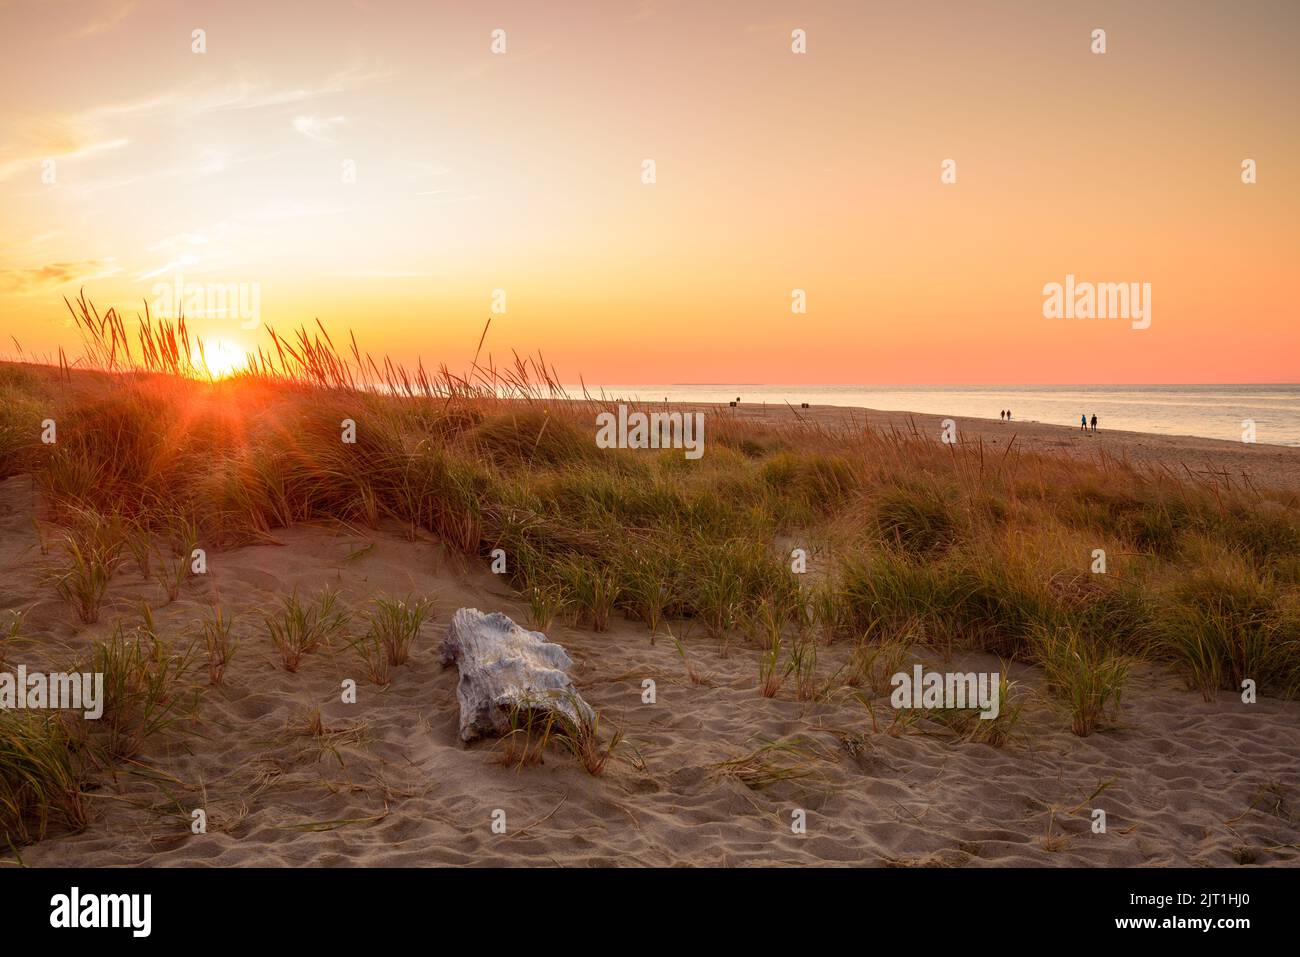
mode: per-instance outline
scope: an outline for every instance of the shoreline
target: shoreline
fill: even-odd
[[[1300,492],[1300,446],[1237,442],[1205,437],[1103,429],[1085,433],[1069,426],[1020,420],[1010,422],[981,418],[871,409],[853,406],[813,405],[806,409],[784,405],[743,403],[735,409],[724,403],[630,402],[628,406],[649,410],[665,407],[674,411],[699,412],[777,428],[801,424],[839,430],[916,431],[938,438],[945,418],[956,421],[958,443],[982,442],[1002,452],[1011,441],[1019,452],[1064,456],[1094,462],[1105,456],[1142,468],[1174,468],[1206,481],[1226,481]],[[579,399],[567,400],[574,403],[592,402],[602,406],[617,405],[620,400]]]
[[[747,405],[779,407],[806,402],[815,407],[852,408],[882,413],[908,413],[994,420],[992,413],[1009,407],[1017,413],[1016,421],[1077,427],[1080,412],[1097,413],[1102,427],[1161,435],[1240,441],[1244,422],[1256,422],[1256,442],[1300,447],[1300,383],[1249,383],[1160,386],[1110,386],[1089,388],[1069,384],[1015,387],[965,385],[904,387],[765,385],[662,386],[563,386],[571,395],[612,397],[633,401],[725,406],[738,395]]]

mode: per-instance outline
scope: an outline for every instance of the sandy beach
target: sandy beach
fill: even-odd
[[[770,698],[757,695],[754,651],[742,643],[708,637],[697,621],[665,621],[655,633],[617,613],[604,633],[557,622],[547,633],[570,651],[576,688],[625,741],[603,776],[591,776],[563,753],[550,751],[539,766],[505,767],[499,740],[463,746],[457,738],[456,669],[438,664],[437,643],[455,609],[471,606],[527,622],[528,606],[510,585],[429,533],[384,520],[371,530],[324,524],[272,529],[266,543],[215,551],[207,575],[190,579],[175,602],[162,601],[157,583],[126,567],[111,580],[99,623],[79,624],[49,586],[57,533],[30,475],[0,481],[0,611],[24,611],[25,646],[8,657],[52,669],[150,604],[158,632],[191,641],[204,610],[218,603],[232,615],[239,647],[222,688],[203,688],[191,717],[89,793],[93,822],[81,833],[58,833],[2,856],[8,866],[127,865],[650,865],[1095,866],[1296,864],[1300,859],[1295,802],[1300,789],[1300,702],[1266,697],[1248,706],[1229,693],[1208,704],[1166,666],[1137,662],[1125,688],[1116,726],[1083,738],[1071,733],[1037,666],[1013,662],[1006,669],[1023,716],[1002,748],[960,739],[936,722],[898,723],[887,697],[831,681],[820,700],[800,700],[787,689]],[[261,617],[292,592],[308,595],[336,587],[351,608],[381,594],[431,597],[436,610],[386,689],[365,681],[352,654],[338,643],[310,656],[296,674],[277,667]],[[1062,427],[963,420],[961,436],[997,455],[1008,447],[1093,460],[1104,455],[1238,485],[1295,488],[1300,450],[1123,433],[1076,434]],[[938,417],[838,409],[757,409],[708,409],[770,426],[795,417],[821,424],[938,432]],[[994,655],[918,645],[906,663],[950,670],[998,671]],[[819,650],[818,673],[833,677],[849,660],[851,643],[833,643]],[[339,688],[348,678],[358,681],[358,703],[341,703]],[[206,810],[206,833],[192,833],[192,808]],[[654,704],[642,700],[647,678],[658,688]],[[506,834],[492,830],[496,813],[504,812]],[[1105,812],[1105,833],[1094,831],[1097,810]],[[806,831],[791,830],[801,811]]]

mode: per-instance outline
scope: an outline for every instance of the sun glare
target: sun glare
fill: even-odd
[[[203,342],[202,356],[200,362],[201,370],[213,378],[220,379],[227,378],[246,367],[247,361],[245,351],[236,344],[222,338]]]

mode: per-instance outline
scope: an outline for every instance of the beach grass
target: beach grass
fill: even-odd
[[[52,824],[73,831],[83,829],[90,821],[90,807],[83,788],[89,777],[83,751],[69,727],[68,720],[63,713],[0,710],[0,837],[8,847],[42,840]]]
[[[487,560],[495,548],[509,556],[507,577],[528,599],[534,627],[548,628],[559,616],[600,631],[617,610],[657,632],[668,619],[693,619],[717,637],[762,620],[760,646],[770,650],[772,627],[804,627],[809,610],[823,642],[922,626],[928,640],[1032,662],[1039,630],[1067,628],[1084,642],[1125,643],[1133,654],[1173,661],[1204,694],[1236,688],[1249,677],[1266,693],[1294,695],[1300,676],[1296,571],[1300,561],[1300,509],[1293,494],[1213,487],[1161,473],[1014,455],[981,467],[975,451],[901,433],[826,434],[816,427],[772,428],[729,420],[717,422],[708,455],[693,463],[674,453],[598,449],[593,442],[595,399],[563,400],[521,368],[484,387],[447,375],[439,380],[366,360],[363,369],[389,370],[379,393],[361,391],[338,355],[303,330],[293,351],[281,340],[285,367],[263,363],[243,376],[217,382],[135,369],[43,392],[62,433],[55,448],[42,447],[33,428],[23,452],[66,532],[67,567],[58,587],[88,621],[126,554],[155,567],[168,599],[185,582],[189,548],[199,539],[219,546],[258,541],[271,529],[325,520],[368,525],[391,519],[433,533],[466,556]],[[804,585],[774,542],[793,534],[822,550],[829,566],[821,581]],[[312,640],[290,621],[304,610],[287,607],[278,643],[289,665]],[[1104,576],[1088,572],[1093,547],[1118,556]],[[133,540],[145,535],[165,543],[152,560]],[[355,445],[340,440],[343,420],[357,423]]]
[[[324,520],[370,525],[389,519],[432,532],[461,553],[484,560],[497,548],[508,556],[507,576],[528,600],[534,627],[549,628],[558,616],[600,631],[617,610],[657,632],[668,619],[696,620],[717,637],[762,619],[760,647],[770,650],[772,628],[803,627],[809,610],[824,643],[867,633],[893,634],[920,626],[930,641],[1033,662],[1036,635],[1049,628],[1173,663],[1207,696],[1254,679],[1263,692],[1294,696],[1300,679],[1300,623],[1296,581],[1300,558],[1300,506],[1294,494],[1214,486],[1158,471],[1013,454],[990,461],[977,449],[898,432],[833,433],[816,426],[767,427],[718,416],[704,458],[692,462],[671,451],[602,450],[594,443],[594,413],[610,403],[588,396],[568,401],[540,358],[456,376],[444,369],[435,375],[335,349],[322,328],[272,338],[242,375],[208,382],[186,364],[185,330],[164,322],[142,324],[132,350],[122,321],[81,300],[72,312],[87,335],[87,363],[110,370],[83,374],[10,366],[0,386],[60,423],[60,443],[43,447],[33,427],[15,434],[12,412],[3,426],[67,527],[68,568],[59,588],[90,619],[124,553],[149,563],[133,540],[152,534],[171,547],[157,551],[164,593],[174,596],[186,577],[188,546],[201,539],[219,546],[257,541],[271,529]],[[793,534],[825,553],[829,569],[820,581],[803,585],[775,541]],[[1118,556],[1104,576],[1087,571],[1093,547]],[[286,624],[281,642],[291,663],[296,640]],[[342,440],[343,421],[356,423],[354,444]]]
[[[282,607],[277,614],[264,616],[266,630],[285,670],[296,673],[306,655],[314,652],[345,630],[351,617],[349,612],[343,608],[338,592],[327,589],[305,604],[295,593],[282,599]]]
[[[172,650],[156,633],[146,607],[144,623],[129,628],[119,621],[107,639],[93,644],[88,665],[82,670],[103,676],[103,713],[100,719],[83,723],[89,732],[102,741],[103,752],[112,759],[134,758],[149,739],[178,728],[196,700],[186,693],[187,676],[193,662],[191,650]]]
[[[1072,732],[1080,736],[1087,736],[1107,721],[1114,721],[1118,715],[1124,685],[1129,675],[1129,662],[1125,656],[1112,652],[1100,643],[1087,640],[1071,627],[1060,630],[1043,630],[1035,640],[1037,662],[1043,669],[1047,679],[1048,692],[1062,702],[1069,713]]]
[[[974,444],[946,445],[914,431],[826,428],[794,418],[780,428],[709,413],[706,453],[695,461],[674,450],[599,449],[594,415],[615,405],[607,397],[567,396],[542,358],[435,373],[335,347],[323,327],[278,334],[234,377],[212,380],[195,367],[184,324],[143,322],[131,337],[124,322],[82,299],[70,306],[87,342],[81,368],[0,365],[0,475],[31,474],[63,536],[56,588],[84,623],[99,617],[111,579],[130,560],[172,600],[185,585],[192,547],[226,548],[267,541],[273,531],[303,524],[398,528],[436,536],[445,548],[487,568],[503,552],[506,578],[526,603],[533,627],[547,631],[560,618],[601,633],[615,614],[643,623],[652,636],[680,622],[716,639],[746,641],[757,651],[760,694],[816,700],[831,679],[818,668],[819,647],[852,641],[850,663],[837,680],[879,695],[917,647],[983,652],[1042,669],[1075,734],[1095,733],[1112,721],[1132,661],[1169,664],[1207,699],[1253,682],[1260,694],[1294,698],[1300,691],[1300,500],[1291,492],[1224,484],[1114,461],[1082,462],[1007,450],[994,457]],[[179,664],[138,633],[117,632],[95,652],[114,676],[120,753],[130,753],[174,716],[159,703]],[[281,664],[289,672],[349,627],[350,614],[329,591],[309,601],[290,595],[264,625]],[[430,609],[415,598],[373,605],[358,651],[382,684],[405,659]],[[58,728],[10,722],[1,764],[11,821],[31,821],[22,751],[56,739]],[[580,764],[599,774],[610,752],[591,728],[558,733]],[[217,685],[232,652],[220,613],[203,631],[211,684]],[[1015,718],[961,727],[959,736],[1003,744]],[[791,549],[817,554],[817,574],[792,572]],[[58,794],[62,771],[53,767],[40,793]],[[39,424],[55,420],[59,441],[42,443]],[[1110,557],[1104,574],[1090,568],[1096,549]]]
[[[369,634],[383,653],[389,665],[398,666],[405,664],[409,658],[412,645],[425,623],[432,619],[434,607],[431,599],[408,596],[403,599],[380,597],[373,600],[371,609],[366,616]]]
[[[231,636],[232,618],[219,606],[213,606],[210,614],[199,623],[208,665],[209,684],[215,687],[223,683],[226,670],[233,659],[238,643]]]

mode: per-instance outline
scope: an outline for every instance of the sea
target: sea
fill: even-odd
[[[1080,415],[1097,416],[1099,429],[1107,429],[1242,441],[1253,422],[1255,442],[1300,447],[1300,384],[1052,386],[893,386],[837,385],[768,385],[737,383],[621,384],[585,387],[590,394],[645,402],[658,401],[713,403],[741,399],[742,403],[797,406],[801,403],[923,413],[955,417],[998,419],[1000,410],[1009,408],[1015,421],[1046,423],[1078,427]],[[568,386],[569,395],[582,395],[582,387]]]

